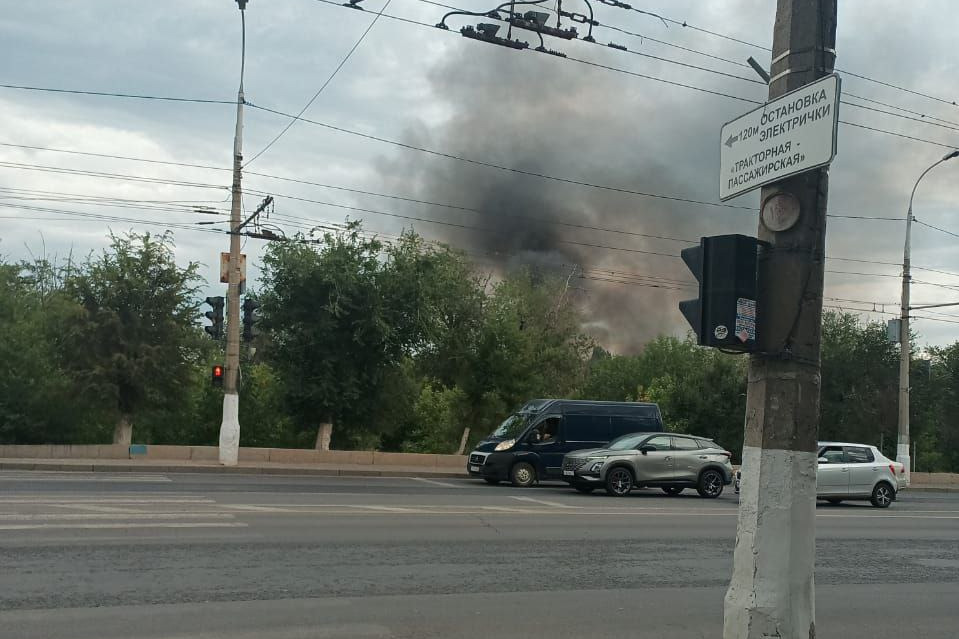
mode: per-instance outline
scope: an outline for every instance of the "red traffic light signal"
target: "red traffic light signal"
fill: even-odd
[[[223,385],[224,371],[223,366],[219,365],[214,365],[212,368],[212,381],[213,385],[218,387]]]

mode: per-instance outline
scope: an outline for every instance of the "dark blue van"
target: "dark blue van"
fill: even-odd
[[[575,450],[603,447],[608,442],[622,435],[640,432],[660,432],[664,431],[662,418],[658,405],[651,403],[612,402],[554,399],[530,400],[517,412],[509,416],[492,435],[481,441],[469,456],[467,469],[470,476],[482,478],[492,485],[508,479],[515,486],[530,486],[543,479],[562,479],[562,463],[564,455]]]

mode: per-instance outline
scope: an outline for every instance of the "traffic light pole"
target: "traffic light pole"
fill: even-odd
[[[227,319],[226,330],[227,335],[224,386],[223,412],[219,436],[219,462],[225,465],[236,465],[238,458],[240,428],[238,416],[238,383],[240,344],[240,285],[241,281],[240,260],[240,235],[242,200],[241,182],[243,111],[244,100],[243,79],[245,64],[245,0],[238,0],[242,27],[241,74],[237,100],[237,109],[233,158],[232,198],[230,224],[230,253],[228,271]]]
[[[820,349],[828,170],[821,167],[762,188],[762,203],[778,192],[794,195],[799,204],[799,220],[790,228],[775,233],[760,222],[758,238],[768,244],[759,261],[758,332],[761,352],[750,356],[739,518],[732,579],[725,599],[723,639],[759,639],[772,636],[786,639],[815,638],[814,583],[817,441],[820,407]],[[769,99],[775,98],[833,72],[838,0],[778,0],[774,31]]]

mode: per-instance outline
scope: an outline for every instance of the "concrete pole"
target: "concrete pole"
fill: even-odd
[[[911,228],[913,220],[913,200],[920,182],[930,171],[940,164],[959,156],[959,151],[952,151],[930,166],[921,174],[915,183],[910,196],[907,214],[902,277],[900,343],[899,405],[898,418],[898,439],[896,460],[904,465],[907,486],[910,482],[912,469],[910,454],[910,373],[911,349],[909,328],[910,314],[911,253]]]
[[[242,194],[241,184],[243,109],[244,100],[243,79],[245,64],[245,2],[240,2],[242,32],[241,59],[241,74],[237,100],[237,110],[234,142],[232,196],[230,227],[230,253],[228,273],[226,362],[224,372],[224,395],[222,419],[219,436],[219,462],[224,465],[236,465],[238,458],[240,427],[238,417],[238,385],[240,338],[240,290],[241,276],[239,228],[241,224]]]
[[[896,460],[904,465],[907,486],[911,478],[911,463],[909,451],[910,409],[910,370],[911,350],[909,326],[910,314],[910,292],[911,272],[910,268],[911,254],[912,195],[907,214],[902,279],[900,337],[899,403],[898,408],[898,439]]]
[[[816,636],[814,606],[815,510],[817,459],[817,440],[820,411],[820,349],[828,170],[819,168],[762,189],[762,201],[777,193],[792,193],[800,202],[800,220],[791,228],[775,233],[760,223],[758,237],[769,244],[760,258],[758,315],[762,353],[750,357],[739,517],[732,579],[725,598],[723,639],[812,639]],[[831,73],[835,62],[836,0],[778,0],[768,95],[772,99]]]

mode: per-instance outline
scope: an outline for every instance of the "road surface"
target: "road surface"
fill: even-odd
[[[523,490],[460,479],[285,477],[259,475],[0,472],[0,637],[22,639],[143,639],[437,638],[444,639],[611,636],[679,639],[719,636],[735,536],[737,500],[731,491],[714,501],[702,500],[692,491],[675,498],[650,489],[624,499],[578,494],[559,484]],[[909,492],[887,511],[856,504],[817,508],[817,616],[819,636],[852,639],[881,636],[954,639],[959,616],[959,494]]]

